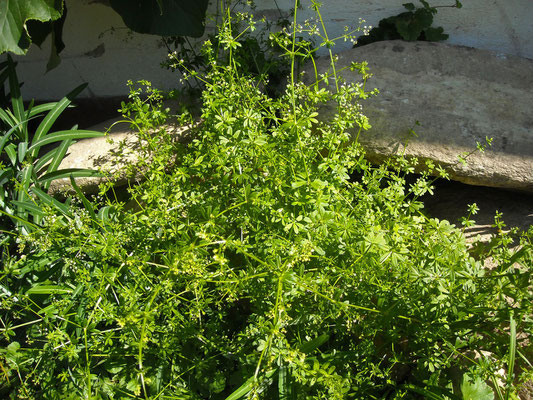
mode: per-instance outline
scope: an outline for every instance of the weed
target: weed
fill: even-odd
[[[149,106],[136,88],[132,93],[132,107],[125,106],[142,136],[141,162],[146,168],[146,181],[129,189],[138,210],[126,212],[120,207],[105,224],[90,214],[91,203],[77,210],[67,225],[59,223],[52,212],[43,221],[44,227],[20,238],[21,254],[4,265],[1,277],[0,331],[5,345],[0,357],[4,380],[0,393],[10,398],[81,398],[278,399],[464,398],[465,393],[488,393],[486,384],[504,366],[509,374],[502,382],[502,397],[514,392],[513,365],[524,358],[522,338],[530,334],[531,299],[530,282],[532,259],[531,233],[523,236],[520,252],[510,251],[503,236],[491,252],[499,267],[490,272],[470,256],[462,232],[448,222],[424,217],[417,196],[428,189],[424,179],[410,188],[404,181],[413,165],[401,157],[376,168],[365,161],[364,152],[354,137],[369,125],[356,102],[367,94],[360,86],[338,80],[332,56],[332,90],[300,83],[294,69],[298,51],[296,13],[291,28],[292,45],[286,46],[290,68],[287,89],[276,99],[262,92],[256,79],[240,71],[234,51],[239,46],[229,12],[218,34],[227,62],[223,63],[212,41],[203,45],[208,67],[203,79],[201,124],[197,125],[189,143],[175,141],[160,123],[165,119],[152,88]],[[336,103],[337,114],[329,121],[319,119],[322,105]],[[326,34],[321,33],[322,42],[331,43]],[[352,66],[365,72],[364,64]],[[318,2],[311,5],[320,14]]]

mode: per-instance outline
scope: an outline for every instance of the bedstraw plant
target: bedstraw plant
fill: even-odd
[[[416,162],[399,157],[380,166],[369,165],[356,138],[369,126],[358,101],[368,96],[363,85],[340,81],[334,68],[311,85],[302,84],[295,73],[297,12],[292,25],[292,42],[283,45],[291,71],[283,96],[274,99],[261,92],[258,82],[240,71],[233,56],[239,41],[232,35],[232,20],[229,12],[217,33],[228,58],[223,64],[208,41],[201,50],[211,62],[205,75],[201,121],[185,140],[177,140],[162,126],[153,133],[153,120],[163,118],[157,92],[150,88],[150,98],[143,101],[135,89],[132,107],[125,106],[139,132],[145,181],[129,188],[134,205],[128,212],[118,204],[114,218],[102,223],[82,206],[65,226],[52,212],[43,219],[44,227],[20,239],[20,254],[4,265],[1,277],[0,332],[4,346],[0,353],[0,394],[6,398],[79,399],[468,399],[495,396],[511,399],[520,375],[530,367],[526,343],[531,331],[531,234],[522,236],[520,251],[510,251],[505,233],[501,233],[491,252],[498,266],[490,271],[470,256],[462,231],[448,222],[426,217],[417,198],[432,186],[423,178],[411,186],[405,181]],[[328,120],[320,119],[323,104],[336,104],[337,113]],[[332,44],[319,23],[319,40]],[[365,65],[354,63],[351,67],[368,76]],[[320,16],[319,3],[310,4]]]

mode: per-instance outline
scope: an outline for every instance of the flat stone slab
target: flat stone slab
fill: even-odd
[[[67,154],[60,164],[59,169],[80,168],[92,169],[103,173],[102,177],[90,177],[76,178],[76,182],[84,193],[97,194],[100,184],[110,180],[118,186],[126,185],[129,180],[142,180],[142,170],[133,177],[126,176],[126,163],[134,163],[138,158],[139,140],[135,131],[131,128],[129,123],[120,118],[115,118],[88,128],[100,132],[107,132],[108,136],[80,140],[69,147]],[[53,195],[67,192],[72,193],[73,190],[69,179],[59,179],[51,182],[49,193]],[[161,127],[177,138],[181,137],[190,130],[190,126],[181,126],[170,124]]]
[[[372,128],[361,135],[360,141],[366,148],[368,159],[378,162],[394,154],[404,154],[434,161],[444,167],[453,179],[464,183],[533,192],[533,60],[465,47],[428,42],[383,41],[339,53],[338,68],[347,67],[353,62],[367,61],[372,75],[366,85],[366,89],[377,88],[380,94],[362,102],[363,112],[369,119]],[[460,163],[457,156],[475,150],[477,142],[484,143],[486,137],[493,138],[492,146],[483,153],[476,152],[467,157],[467,166]],[[347,82],[359,82],[362,78],[355,72],[345,69],[340,74]],[[330,59],[324,58],[317,61],[319,74],[328,71]],[[414,129],[416,136],[409,133],[410,129]]]

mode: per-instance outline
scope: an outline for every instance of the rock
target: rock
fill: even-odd
[[[126,185],[129,180],[142,180],[142,170],[133,177],[126,176],[126,163],[134,163],[138,158],[139,140],[135,132],[128,123],[119,118],[115,118],[96,125],[89,128],[89,130],[108,132],[108,136],[81,140],[71,145],[65,157],[60,164],[59,169],[80,168],[86,168],[100,171],[105,175],[100,177],[94,177],[76,178],[76,182],[85,193],[92,194],[97,193],[99,184],[111,180],[118,186]],[[73,191],[69,179],[59,179],[52,182],[48,192],[53,195]],[[190,130],[191,126],[181,126],[169,124],[162,127],[178,139]],[[125,144],[121,151],[121,143]]]
[[[366,147],[368,159],[377,162],[392,155],[400,153],[434,161],[446,168],[452,179],[465,183],[533,192],[533,60],[465,47],[428,42],[383,41],[338,53],[340,68],[348,66],[353,62],[367,61],[373,77],[367,82],[366,88],[377,88],[380,94],[362,102],[363,112],[369,119],[372,128],[361,135],[360,142]],[[476,149],[476,142],[484,143],[486,137],[493,138],[492,146],[483,153],[477,152],[469,156],[467,166],[458,161],[458,155],[468,153]],[[349,82],[362,80],[358,74],[346,68],[340,75]],[[324,58],[317,61],[319,74],[329,69],[329,59]],[[312,75],[312,69],[307,69],[305,76]],[[417,136],[408,133],[412,127]],[[414,126],[417,120],[421,126]]]
[[[435,184],[434,195],[426,195],[421,199],[424,203],[424,209],[428,215],[441,219],[446,219],[458,227],[462,227],[460,219],[468,215],[468,205],[475,203],[479,209],[476,215],[472,215],[471,219],[476,222],[473,226],[464,228],[465,238],[471,242],[479,238],[482,242],[488,243],[493,235],[497,233],[497,229],[493,227],[494,223],[494,218],[497,212],[501,213],[505,226],[504,231],[513,228],[517,228],[521,231],[527,231],[533,224],[533,195],[528,193],[518,193],[507,190],[478,186],[472,186],[453,181],[437,180]]]
[[[520,243],[518,239],[521,232],[527,232],[533,224],[533,194],[527,193],[519,193],[507,190],[467,185],[457,182],[442,180],[435,181],[434,195],[426,195],[422,197],[425,212],[428,216],[446,220],[462,229],[467,243],[473,256],[483,260],[485,267],[492,269],[498,265],[489,254],[499,230],[494,226],[496,213],[500,213],[504,225],[500,231],[508,233],[513,229],[518,229],[517,234],[510,234],[513,241],[509,246],[515,251],[519,250]],[[480,208],[475,215],[471,215],[470,219],[474,221],[473,226],[463,227],[460,218],[468,216],[468,205],[474,203]]]

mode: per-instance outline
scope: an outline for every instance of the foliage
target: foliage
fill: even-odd
[[[26,23],[28,20],[47,21],[51,21],[59,19],[63,11],[63,0],[9,0],[0,3],[0,53],[10,51],[16,54],[24,54],[31,42],[30,38],[26,29]]]
[[[289,73],[289,65],[283,58],[284,51],[283,44],[287,41],[291,42],[291,36],[287,29],[290,24],[290,17],[294,15],[295,9],[290,10],[287,14],[278,9],[279,15],[277,21],[267,21],[264,17],[258,22],[251,13],[239,12],[233,13],[231,29],[237,43],[231,57],[242,72],[254,77],[269,95],[280,96],[284,82]],[[185,92],[189,95],[197,95],[204,87],[201,78],[209,68],[210,60],[207,55],[198,50],[198,45],[184,36],[170,36],[163,41],[169,52],[168,57],[163,66],[180,72],[184,76]],[[297,35],[297,42],[298,48],[297,65],[300,65],[312,56],[313,42],[302,35]],[[207,40],[211,43],[219,63],[227,63],[227,52],[223,50],[224,44],[221,37],[215,32],[207,34]],[[240,1],[224,1],[221,8],[223,12],[234,8],[255,10],[255,2],[245,1]],[[218,22],[225,17],[217,8],[217,13],[208,19]]]
[[[442,27],[432,27],[433,17],[437,12],[437,7],[431,7],[428,2],[424,0],[420,0],[423,6],[416,8],[413,3],[406,3],[402,5],[409,11],[391,17],[385,18],[379,21],[378,27],[371,29],[367,35],[360,37],[354,47],[361,46],[379,41],[402,39],[408,41],[422,40],[423,41],[440,41],[448,39],[448,35],[443,33],[444,31]],[[449,7],[461,8],[462,4],[456,0],[454,5]]]
[[[78,87],[57,103],[48,103],[34,107],[32,101],[26,110],[20,93],[20,87],[12,59],[8,55],[8,60],[0,66],[3,70],[1,76],[8,80],[11,100],[11,109],[0,109],[0,208],[2,229],[6,229],[8,224],[6,218],[14,224],[19,232],[27,232],[35,228],[35,223],[39,223],[44,214],[43,208],[36,203],[35,196],[48,206],[66,213],[66,206],[51,197],[46,193],[53,180],[69,177],[94,176],[96,171],[78,169],[58,170],[59,166],[73,140],[104,135],[99,132],[74,129],[64,131],[52,132],[51,128],[58,117],[71,103],[72,99],[85,88],[85,84]],[[40,117],[43,113],[47,113],[33,133],[30,129],[31,121]],[[56,142],[60,143],[58,147],[47,150],[43,155],[41,151],[45,146]]]
[[[19,253],[5,259],[0,280],[0,331],[2,335],[0,395],[6,398],[81,399],[339,399],[464,398],[465,393],[486,393],[485,381],[498,380],[496,372],[504,367],[509,375],[498,390],[509,399],[515,389],[513,372],[524,366],[524,342],[532,330],[531,266],[533,262],[532,230],[520,238],[520,251],[509,250],[511,237],[503,232],[495,236],[490,254],[498,267],[488,270],[470,255],[462,231],[448,222],[426,217],[417,198],[432,188],[426,176],[408,184],[417,161],[398,158],[376,168],[364,160],[364,152],[354,137],[370,126],[357,101],[369,95],[362,85],[340,81],[335,66],[310,87],[298,82],[295,72],[297,14],[292,25],[292,44],[286,48],[291,71],[284,96],[274,98],[262,93],[256,79],[241,72],[234,57],[238,44],[229,14],[217,34],[228,61],[222,64],[214,44],[206,41],[203,51],[209,61],[203,94],[202,118],[188,137],[177,141],[161,124],[169,112],[161,107],[161,93],[153,88],[131,90],[132,102],[122,110],[138,131],[142,155],[135,168],[145,174],[144,182],[130,188],[133,207],[107,200],[117,209],[111,218],[100,219],[93,210],[100,205],[83,198],[79,208],[68,215],[50,212],[43,218],[43,227],[19,238]],[[336,104],[336,114],[325,121],[321,113],[325,103]],[[369,78],[365,63],[350,66]],[[331,45],[326,32],[319,31],[319,41]],[[312,2],[320,23],[319,4]]]

